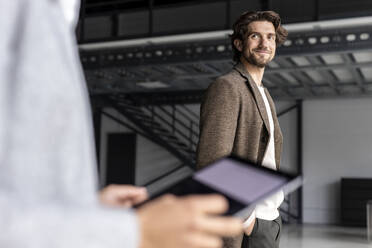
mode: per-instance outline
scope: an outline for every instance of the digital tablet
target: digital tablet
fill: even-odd
[[[229,202],[229,208],[226,215],[232,215],[244,218],[248,218],[254,209],[256,204],[279,191],[283,191],[284,194],[288,194],[297,188],[302,184],[302,177],[299,175],[292,175],[288,173],[272,170],[267,168],[235,157],[230,156],[218,160],[200,170],[195,172],[190,176],[168,187],[155,195],[151,196],[152,199],[167,193],[182,196],[192,194],[207,194],[214,193],[221,194],[226,197]]]

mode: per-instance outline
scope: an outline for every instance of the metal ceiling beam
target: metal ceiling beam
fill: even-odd
[[[338,88],[340,89],[340,96],[342,95],[349,94],[350,92],[341,89],[346,88],[350,88],[352,87],[359,88],[356,84],[355,80],[354,82],[353,80],[352,82],[350,82],[339,84]],[[290,86],[280,86],[268,87],[269,91],[273,90],[275,91],[279,89],[284,89],[296,91],[304,88],[303,87],[302,85],[296,85],[298,86],[292,85]],[[325,88],[331,88],[328,83],[325,83],[321,84],[314,84],[310,86],[310,85],[308,86],[314,90]],[[370,87],[370,90],[366,90],[366,91],[362,93],[365,95],[371,95],[372,93],[372,82],[364,84],[366,87]],[[318,96],[322,97],[322,95],[314,95],[314,97]],[[306,82],[309,84],[310,84],[310,82]],[[350,93],[352,94],[354,94],[354,93]]]
[[[303,100],[307,100],[326,99],[343,99],[362,98],[366,98],[370,99],[372,97],[372,93],[356,93],[358,94],[352,93],[343,93],[339,95],[323,95],[311,96],[311,97],[307,95],[299,94],[294,97],[287,97],[287,96],[271,94],[273,98],[273,99],[283,101]]]
[[[279,55],[289,56],[295,54],[299,55],[316,54],[327,54],[327,53],[340,51],[345,52],[350,52],[358,50],[370,49],[372,48],[372,44],[371,40],[372,36],[371,26],[365,26],[351,29],[340,29],[323,31],[303,32],[291,34],[283,45],[278,51]]]
[[[365,81],[360,72],[358,68],[350,68],[350,70],[353,76],[356,80],[357,85],[359,86],[361,91],[364,92],[365,92],[364,85]],[[355,59],[353,58],[351,54],[345,54],[341,55],[347,65],[350,65],[355,63]]]
[[[290,72],[289,74],[296,79],[297,82],[302,85],[302,87],[306,89],[309,93],[311,95],[316,95],[316,91],[315,93],[311,87],[311,86],[314,83],[310,82],[309,83],[309,78],[304,75],[300,72],[301,73]],[[293,62],[285,58],[280,58],[279,56],[276,60],[276,61],[279,65],[283,65],[285,67],[289,67],[298,68],[298,66]]]
[[[337,87],[337,83],[334,77],[329,71],[325,70],[319,70],[318,73],[325,78],[330,87],[335,91],[335,93],[339,95],[341,93],[339,89]],[[312,65],[316,65],[321,67],[327,66],[324,61],[320,56],[307,56],[306,58]]]
[[[286,81],[282,79],[280,75],[275,77],[272,73],[271,75],[265,75],[263,79],[264,85],[266,80],[267,81],[271,84],[276,86],[276,87],[280,88],[280,89],[285,95],[289,96],[293,96],[293,94],[285,87],[289,85],[284,82]]]
[[[327,84],[312,85],[311,88],[314,91],[319,92],[318,94],[312,95],[307,94],[307,91],[303,91],[303,86],[291,86],[286,89],[296,92],[290,97],[282,94],[278,94],[278,89],[286,88],[286,87],[269,87],[269,91],[272,93],[273,98],[282,100],[305,99],[318,99],[333,98],[356,97],[363,97],[367,96],[372,97],[372,83],[366,83],[366,86],[371,87],[369,91],[360,92],[359,90],[355,91],[350,91],[350,87],[354,87],[357,89],[359,89],[355,82],[350,82],[348,83],[344,83],[339,85],[340,93],[338,94],[330,94],[328,90],[333,89]],[[322,91],[325,91],[325,93],[321,94]],[[345,88],[346,90],[342,90]]]
[[[185,91],[162,92],[150,92],[134,93],[128,94],[128,98],[135,102],[138,106],[151,105],[163,105],[186,104],[196,104],[201,103],[203,96],[205,92],[204,90],[183,90]]]
[[[350,63],[330,64],[315,64],[303,66],[286,66],[278,68],[268,68],[265,72],[266,74],[277,73],[281,72],[282,73],[287,73],[297,71],[325,71],[341,69],[351,69],[367,67],[372,67],[372,62],[348,62]],[[341,53],[342,57],[345,53]],[[285,58],[291,58],[289,57],[282,57]],[[307,55],[306,57],[311,57]]]
[[[232,55],[231,46],[227,37],[210,40],[191,40],[155,45],[151,43],[138,45],[126,46],[121,46],[119,42],[114,46],[101,46],[101,48],[94,48],[94,46],[80,46],[81,56],[83,64],[86,69],[93,68],[98,68],[117,66],[125,66],[129,67],[142,65],[157,64],[170,64],[188,62],[231,60]],[[277,56],[308,55],[322,55],[332,53],[341,53],[357,51],[372,51],[372,31],[371,26],[364,26],[362,27],[355,27],[352,29],[337,29],[307,32],[299,32],[290,34],[287,41],[282,46],[277,49]]]
[[[149,91],[149,89],[141,88],[137,82],[160,81],[169,85],[170,89],[153,89],[162,96],[162,100],[155,100],[167,102],[188,101],[184,96],[173,96],[168,98],[161,91],[195,89],[202,91],[207,87],[208,82],[226,72],[232,67],[232,53],[230,43],[225,33],[221,36],[208,34],[208,40],[203,40],[201,36],[193,40],[192,35],[175,38],[170,42],[166,42],[166,37],[161,41],[153,43],[119,42],[95,46],[93,45],[81,46],[81,57],[86,74],[90,90],[95,94],[121,92],[126,94],[141,91]],[[287,41],[283,46],[278,48],[275,60],[279,67],[267,67],[263,81],[268,83],[269,88],[278,96],[295,99],[304,98],[323,98],[327,95],[331,97],[339,96],[352,95],[357,91],[364,95],[370,95],[372,87],[370,82],[366,80],[361,72],[361,68],[372,67],[372,61],[359,62],[354,59],[352,53],[359,52],[372,52],[372,26],[362,26],[358,25],[351,28],[343,28],[335,27],[317,30],[314,28],[309,31],[292,31]],[[335,74],[335,70],[350,70],[354,78],[352,82],[344,83]],[[338,56],[345,61],[337,64],[326,63],[323,56],[327,54]],[[312,72],[323,77],[326,83],[314,82]],[[290,75],[298,82],[299,86],[293,84],[282,76]],[[310,63],[300,63],[292,57],[304,57]]]
[[[163,80],[167,81],[172,80],[183,80],[197,78],[211,78],[220,76],[223,71],[218,71],[214,68],[212,68],[214,62],[208,62],[205,66],[201,61],[199,65],[215,71],[197,72],[192,72],[188,71],[187,74],[178,74],[167,69],[167,66],[177,66],[177,64],[169,64],[147,66],[135,67],[130,67],[126,69],[121,69],[122,67],[118,66],[116,71],[114,70],[109,73],[102,68],[94,72],[95,77],[110,80],[110,73],[111,77],[115,75],[125,81],[140,81],[146,78],[149,80]],[[307,72],[305,71],[316,71],[324,75],[329,74],[330,70],[347,69],[354,70],[359,68],[372,67],[372,62],[351,62],[336,64],[320,64],[316,62],[319,59],[312,59],[316,56],[306,56],[313,65],[300,66],[287,63],[278,68],[267,68],[265,71],[265,75],[274,75],[278,73]],[[154,71],[151,75],[144,77],[140,75],[138,71],[141,71],[141,68]],[[278,56],[274,61],[283,61],[289,57],[282,57]],[[329,75],[325,76],[329,82],[334,83],[333,77]],[[178,65],[193,65],[196,63],[188,63],[178,63]],[[360,82],[363,84],[365,80],[359,77]],[[222,61],[216,61],[219,63]]]

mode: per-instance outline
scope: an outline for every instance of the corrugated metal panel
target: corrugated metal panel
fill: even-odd
[[[149,12],[150,11],[146,10],[144,11],[128,12],[120,14],[118,17],[118,35],[121,36],[141,35],[145,35],[149,33]]]
[[[154,33],[161,33],[180,32],[194,30],[210,30],[221,29],[225,28],[226,18],[226,4],[222,2],[217,3],[201,4],[178,7],[158,8],[154,9],[153,29]]]
[[[110,18],[111,17],[102,16],[100,17],[90,17],[85,19],[84,26],[84,39],[90,40],[91,39],[101,39],[108,38],[111,36],[112,28],[112,22]]]
[[[279,13],[280,13],[283,23],[289,23],[300,22],[311,21],[315,20],[316,14],[316,1],[302,0],[282,0],[278,1],[271,1],[272,4],[271,9]]]
[[[372,15],[372,1],[368,0],[330,0],[324,1],[319,1],[319,18],[321,19],[340,18],[360,16]]]

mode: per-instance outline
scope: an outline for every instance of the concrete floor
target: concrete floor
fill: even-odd
[[[366,228],[355,228],[335,226],[315,225],[308,225],[284,225],[280,244],[280,248],[368,248],[372,248],[372,242],[368,243],[366,233]]]

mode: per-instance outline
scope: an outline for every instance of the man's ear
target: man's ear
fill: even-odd
[[[242,52],[243,48],[242,41],[239,39],[235,39],[233,43],[234,43],[235,48],[239,51]]]

